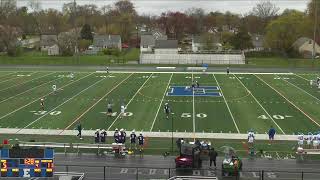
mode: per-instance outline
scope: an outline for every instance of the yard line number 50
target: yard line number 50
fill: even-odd
[[[191,118],[192,117],[192,113],[182,113],[181,116],[183,118]],[[203,113],[200,113],[196,114],[196,117],[201,118],[206,118],[207,116],[207,114]]]

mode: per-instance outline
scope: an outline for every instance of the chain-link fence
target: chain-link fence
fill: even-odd
[[[177,168],[160,168],[138,167],[97,166],[93,165],[68,165],[56,164],[55,169],[56,172],[80,172],[85,173],[85,179],[95,179],[99,180],[114,179],[120,180],[126,179],[130,180],[151,179],[167,179],[172,178],[178,176],[187,176],[206,177],[210,177],[219,179],[238,180],[276,180],[280,179],[293,180],[316,180],[320,179],[320,172],[312,172],[302,171],[298,169],[294,171],[281,171],[259,170],[243,170],[239,172],[236,172],[232,170],[228,171],[230,173],[226,173],[220,168],[203,168],[199,169]]]

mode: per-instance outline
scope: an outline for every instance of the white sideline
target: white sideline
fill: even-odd
[[[176,67],[156,67],[156,69],[176,69]]]
[[[192,132],[174,132],[173,135],[174,138],[178,138],[181,137],[186,138],[190,138],[194,139],[194,134],[196,138],[205,139],[217,139],[242,140],[246,140],[248,135],[247,134],[229,133],[206,133],[196,132],[195,134]],[[66,130],[61,133],[61,130],[47,129],[23,129],[21,130],[17,128],[0,128],[0,134],[15,134],[19,130],[19,134],[34,135],[55,135],[76,136],[78,132],[77,130]],[[151,132],[145,131],[147,132],[142,132],[145,137],[150,137],[171,138],[173,133],[169,132]],[[277,135],[279,134],[275,135],[275,140],[282,141],[297,141],[297,135]],[[82,136],[87,137],[93,137],[95,130],[83,130],[82,132]],[[268,135],[266,134],[256,134],[255,137],[256,140],[268,140]],[[107,131],[107,135],[109,136],[113,136],[114,131]],[[127,132],[132,132],[128,130]],[[10,138],[10,136],[7,137]]]

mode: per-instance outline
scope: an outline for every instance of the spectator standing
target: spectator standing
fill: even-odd
[[[271,145],[271,143],[272,143],[274,139],[274,135],[276,134],[276,130],[272,127],[274,126],[271,126],[268,132],[269,138],[269,145]]]
[[[214,148],[211,148],[209,152],[210,162],[210,168],[212,165],[212,161],[214,164],[215,169],[216,167],[216,158],[218,155],[217,151],[214,150]]]
[[[95,138],[95,143],[99,143],[100,141],[100,131],[101,130],[97,129],[94,136]]]
[[[78,138],[82,140],[83,139],[82,136],[82,127],[80,121],[79,124],[77,126],[78,133],[77,136],[80,137]]]

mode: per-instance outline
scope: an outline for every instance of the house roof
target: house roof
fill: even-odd
[[[174,48],[172,49],[177,48],[178,48],[178,41],[176,40],[156,40],[155,43],[155,48],[160,49],[167,49],[167,48],[169,49]]]
[[[154,46],[155,44],[155,37],[154,39],[153,35],[141,35],[141,45],[144,46]]]
[[[100,47],[111,45],[118,45],[116,44],[121,43],[121,36],[119,35],[94,35],[93,44],[95,45],[93,46]]]
[[[251,37],[251,39],[252,43],[255,48],[264,47],[263,43],[264,41],[264,36],[262,35],[257,34],[253,34]]]
[[[293,47],[298,49],[300,47],[304,44],[306,44],[304,43],[311,40],[312,42],[312,39],[305,37],[301,37],[295,41],[292,46],[293,46]]]
[[[52,46],[57,43],[58,40],[57,35],[41,35],[40,46]]]

